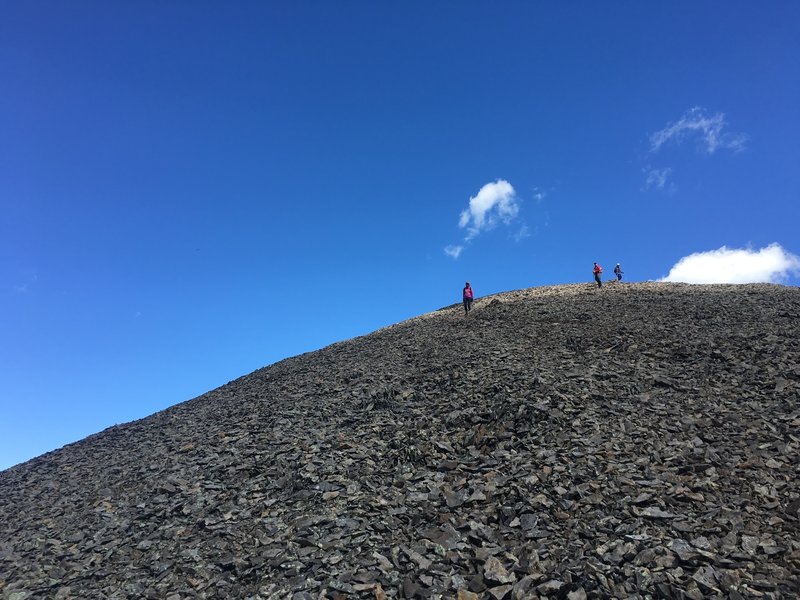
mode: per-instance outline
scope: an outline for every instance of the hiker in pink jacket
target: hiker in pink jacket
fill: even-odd
[[[471,286],[469,281],[467,281],[463,290],[463,303],[465,312],[465,316],[469,312],[470,312],[474,297],[473,290]]]

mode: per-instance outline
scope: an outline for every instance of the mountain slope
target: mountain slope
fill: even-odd
[[[653,283],[609,285],[600,290],[582,284],[529,289],[479,299],[468,318],[457,305],[266,367],[202,396],[136,422],[119,426],[0,473],[0,594],[7,598],[408,598],[758,597],[787,598],[800,594],[799,479],[800,291],[776,285],[698,286]]]

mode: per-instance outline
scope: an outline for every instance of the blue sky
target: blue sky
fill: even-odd
[[[310,2],[4,2],[0,31],[0,316],[0,469],[192,397],[268,364],[456,302],[467,278],[478,296],[525,287],[590,281],[593,260],[610,273],[620,261],[627,280],[766,281],[800,284],[798,213],[800,194],[800,4],[793,2],[436,3]]]

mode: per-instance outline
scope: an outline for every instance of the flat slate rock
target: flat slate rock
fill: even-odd
[[[800,290],[776,285],[704,286],[648,283],[558,286],[523,290],[477,299],[468,318],[456,305],[263,368],[206,394],[139,421],[118,426],[0,473],[0,598],[292,599],[399,598],[483,600],[630,598],[738,598],[787,599],[800,597],[800,330]]]

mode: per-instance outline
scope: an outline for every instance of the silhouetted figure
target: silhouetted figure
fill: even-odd
[[[465,315],[472,310],[471,309],[474,297],[473,289],[472,289],[469,281],[467,281],[464,288],[462,293],[464,310],[465,310]]]
[[[617,263],[614,269],[614,272],[617,278],[617,281],[621,281],[623,272],[621,269],[620,263]]]
[[[602,267],[598,263],[594,262],[594,266],[593,270],[594,278],[599,288],[602,287],[602,279],[601,281]]]

